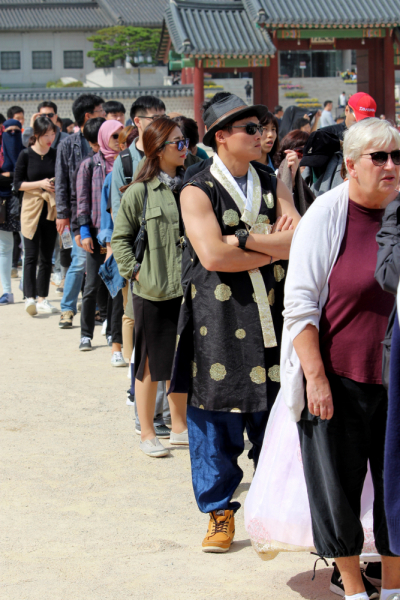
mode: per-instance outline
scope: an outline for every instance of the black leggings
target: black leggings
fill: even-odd
[[[49,292],[49,288],[52,266],[52,258],[54,250],[57,233],[55,221],[51,221],[47,220],[47,201],[44,205],[39,220],[36,232],[31,240],[24,236],[24,269],[23,282],[24,294],[26,298],[47,297]],[[36,277],[36,272],[39,257],[39,269]]]
[[[319,555],[332,558],[360,555],[364,541],[363,528],[360,519],[361,496],[369,462],[374,488],[374,498],[373,513],[375,544],[379,554],[393,557],[389,547],[388,533],[384,508],[383,483],[384,446],[387,411],[387,393],[382,385],[361,383],[327,372],[333,398],[334,414],[331,420],[323,420],[312,415],[305,406],[298,427],[306,483],[310,505],[314,543]]]
[[[122,318],[124,313],[123,304],[122,290],[120,290],[113,300],[110,293],[108,298],[107,321],[107,336],[110,332],[112,338],[112,342],[115,343],[122,344]]]

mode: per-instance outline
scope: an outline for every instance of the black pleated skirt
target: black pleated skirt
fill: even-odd
[[[134,370],[135,378],[142,382],[146,358],[148,355],[150,372],[152,381],[163,381],[170,380],[176,343],[177,328],[181,304],[182,296],[167,301],[149,301],[132,293],[135,324],[135,363]]]

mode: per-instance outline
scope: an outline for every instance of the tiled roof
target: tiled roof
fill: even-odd
[[[53,30],[92,30],[119,25],[130,25],[154,27],[161,27],[165,8],[166,0],[12,0],[0,0],[0,31]]]
[[[223,1],[225,2],[212,1],[170,0],[165,13],[165,20],[172,43],[176,52],[188,55],[204,54],[216,56],[229,55],[271,55],[275,54],[275,48],[266,32],[262,32],[250,20],[245,10],[241,0]]]
[[[351,2],[347,0],[296,0],[292,2],[285,2],[281,0],[243,0],[244,5],[252,21],[266,24],[267,26],[276,25],[280,26],[326,24],[335,25],[362,25],[366,26],[391,25],[400,22],[400,5],[399,0],[386,0],[382,2],[378,0],[355,0]]]

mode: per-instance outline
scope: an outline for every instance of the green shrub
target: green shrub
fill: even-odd
[[[307,92],[300,92],[295,91],[291,92],[286,92],[284,95],[285,97],[290,98],[308,98],[308,96],[309,96]]]

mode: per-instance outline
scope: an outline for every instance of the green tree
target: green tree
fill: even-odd
[[[150,52],[154,63],[156,59],[156,53],[161,34],[161,29],[156,29],[127,26],[116,26],[100,30],[87,39],[93,43],[93,50],[88,52],[88,56],[94,59],[95,67],[100,68],[109,67],[116,60],[120,60],[125,61],[126,57],[131,57],[132,65],[134,56],[137,51],[144,53]]]

